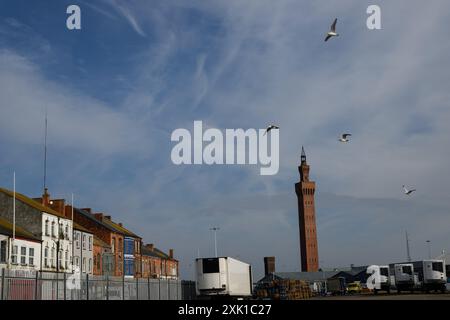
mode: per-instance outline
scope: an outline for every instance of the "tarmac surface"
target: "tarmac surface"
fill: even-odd
[[[411,294],[406,293],[404,294],[398,294],[395,293],[391,294],[366,294],[338,296],[316,297],[310,299],[313,300],[450,300],[450,293],[443,294],[439,293],[434,294],[434,293],[427,294],[423,293]]]

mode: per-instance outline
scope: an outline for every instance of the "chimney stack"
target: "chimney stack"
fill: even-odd
[[[146,244],[145,247],[151,251],[155,250],[154,249],[154,244]]]
[[[50,202],[50,194],[48,192],[48,188],[45,188],[44,191],[44,193],[42,197],[42,205],[47,206],[49,206]]]
[[[266,276],[272,273],[275,273],[275,257],[264,257],[264,262],[265,276]]]
[[[103,219],[103,214],[101,213],[95,213],[94,216],[97,220],[102,221]]]
[[[92,209],[90,208],[82,208],[81,210],[88,212],[90,215],[92,213]]]
[[[174,256],[174,251],[175,250],[171,249],[169,251],[169,256],[172,260]]]

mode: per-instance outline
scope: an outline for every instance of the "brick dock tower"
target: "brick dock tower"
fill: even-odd
[[[300,245],[301,267],[301,271],[306,272],[313,272],[318,271],[319,263],[316,226],[315,209],[314,197],[315,191],[315,182],[309,180],[309,166],[306,160],[306,154],[302,145],[301,163],[298,168],[300,175],[300,181],[295,184],[295,190],[297,195],[298,201],[299,228],[300,234]]]

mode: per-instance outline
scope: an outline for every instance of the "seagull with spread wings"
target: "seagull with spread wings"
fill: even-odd
[[[330,30],[327,34],[326,39],[325,37],[325,42],[326,42],[331,38],[336,36],[340,36],[339,35],[336,31],[337,18],[336,18],[331,26]]]

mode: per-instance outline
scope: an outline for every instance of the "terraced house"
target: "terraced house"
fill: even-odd
[[[104,269],[108,269],[109,274],[115,276],[124,276],[124,234],[118,230],[111,224],[106,223],[106,220],[110,220],[110,217],[100,213],[93,214],[91,208],[86,208],[82,209],[74,208],[73,215],[74,222],[78,224],[93,233],[94,237],[97,237],[101,242],[97,241],[97,245],[105,242],[106,246],[110,246],[110,256],[112,261],[108,261],[108,266],[105,268],[104,262],[101,268]],[[66,206],[66,212],[72,212],[71,206]],[[102,250],[98,248],[97,253],[101,252]],[[96,262],[98,265],[97,257]]]
[[[144,278],[179,279],[179,270],[178,261],[174,257],[173,253],[173,249],[169,249],[169,255],[165,254],[165,253],[154,246],[154,244],[148,244],[142,247],[142,273]]]
[[[124,235],[124,240],[123,244],[124,262],[123,260],[124,268],[124,277],[142,277],[141,264],[142,266],[141,251],[142,238],[136,235],[127,229],[120,223],[116,223],[112,221],[111,216],[104,216],[102,221],[117,230]]]
[[[6,268],[10,269],[10,268],[23,271],[32,270],[39,270],[40,266],[41,250],[41,240],[28,231],[20,227],[15,227],[14,229],[12,222],[0,217],[0,269]]]
[[[46,188],[40,202],[32,199],[20,193],[16,193],[16,225],[26,230],[42,242],[41,253],[40,270],[44,271],[63,272],[72,272],[70,265],[70,260],[72,256],[72,221],[56,211],[47,206],[50,197]],[[13,221],[13,192],[6,189],[0,188],[0,216],[9,221]]]

